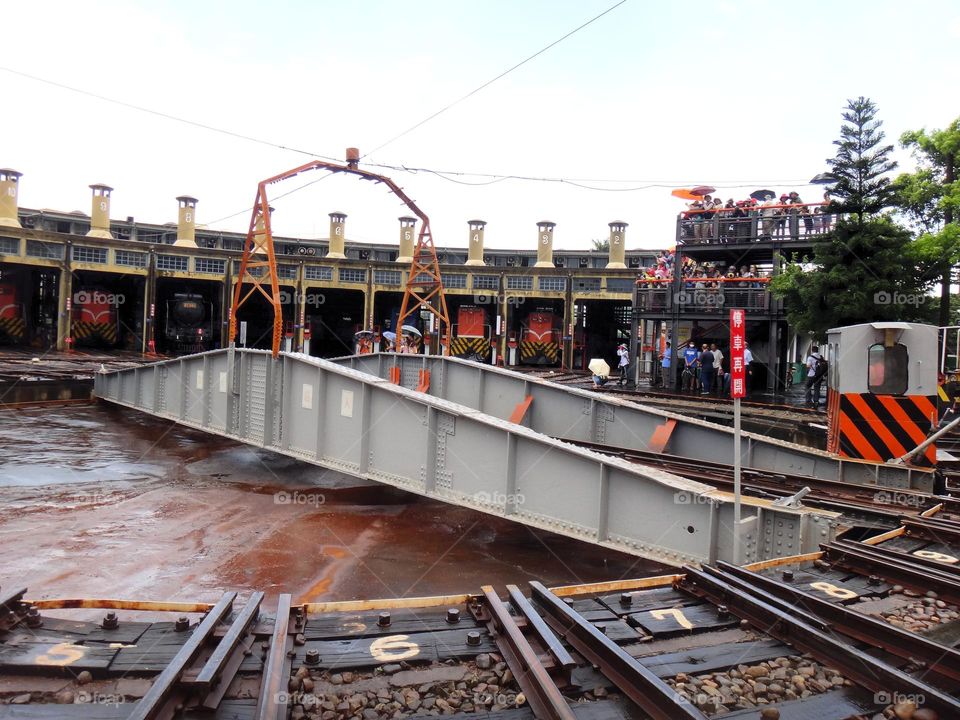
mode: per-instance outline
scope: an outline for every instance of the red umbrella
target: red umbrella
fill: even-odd
[[[714,193],[717,190],[713,186],[702,185],[692,188],[690,191],[691,194],[698,196],[703,196]]]
[[[680,188],[682,189],[676,189],[671,192],[672,196],[685,200],[700,200],[702,196],[692,193],[694,192],[689,189]]]

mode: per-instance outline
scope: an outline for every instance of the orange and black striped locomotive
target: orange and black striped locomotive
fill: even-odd
[[[22,300],[17,285],[13,282],[5,281],[0,283],[0,343],[7,344],[20,344],[26,339],[27,333],[26,317]]]
[[[487,310],[483,306],[463,305],[457,309],[456,323],[453,325],[450,352],[452,356],[484,363],[491,362],[491,347],[492,329],[489,322]]]
[[[118,345],[120,337],[120,330],[118,306],[123,300],[123,296],[114,294],[102,288],[95,287],[82,289],[74,294],[72,306],[72,338],[75,346],[112,348]]]
[[[562,316],[550,309],[536,309],[528,314],[522,327],[519,342],[519,364],[528,365],[544,365],[551,366],[560,364],[562,343]]]

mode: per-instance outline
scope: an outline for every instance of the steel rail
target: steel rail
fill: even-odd
[[[511,615],[491,586],[482,586],[481,588],[487,609],[491,616],[489,626],[506,661],[532,708],[536,718],[544,720],[576,720],[572,710]]]
[[[884,549],[880,546],[866,546],[848,541],[836,541],[822,546],[825,552],[825,559],[832,564],[837,565],[863,575],[877,575],[922,593],[932,590],[938,593],[941,599],[954,604],[960,604],[960,576],[942,569],[923,565],[914,561],[921,559],[910,555]]]
[[[903,551],[899,549],[884,547],[882,543],[866,546],[872,548],[877,548],[880,552],[889,554],[889,558],[899,560],[912,567],[919,566],[951,575],[953,575],[960,579],[960,565],[948,563],[925,556]]]
[[[893,692],[924,696],[924,707],[934,709],[945,717],[960,717],[960,700],[932,685],[924,682],[821,630],[764,601],[755,594],[745,592],[722,579],[688,566],[685,577],[677,586],[682,590],[716,604],[723,604],[734,614],[749,622],[754,627],[802,652],[808,653],[819,661],[840,670],[843,676],[874,692]]]
[[[902,519],[902,523],[905,527],[907,536],[918,537],[934,541],[953,545],[960,551],[960,522],[940,519],[935,517],[915,518],[906,517]]]
[[[203,647],[212,636],[218,625],[230,612],[237,593],[227,591],[207,614],[171,661],[154,681],[150,688],[133,709],[127,720],[152,720],[161,716],[174,693],[182,675],[196,659]]]
[[[290,661],[287,654],[290,642],[289,627],[292,599],[291,594],[281,594],[278,599],[276,615],[267,661],[264,669],[255,716],[256,720],[278,720],[286,717],[288,701],[286,692]]]
[[[510,603],[517,612],[526,619],[542,644],[548,651],[558,667],[569,673],[572,668],[576,667],[576,662],[532,605],[516,585],[506,585],[510,599]]]
[[[197,677],[191,684],[199,687],[204,691],[209,691],[210,686],[221,677],[228,660],[237,648],[244,636],[258,617],[260,605],[264,596],[263,592],[258,591],[251,594],[244,607],[236,616],[211,656],[207,660]]]
[[[724,562],[719,562],[716,567],[704,566],[704,571],[757,596],[776,602],[785,611],[805,610],[822,620],[829,631],[835,630],[849,637],[883,649],[910,662],[920,662],[935,672],[954,681],[960,681],[960,651],[935,643],[921,636],[841,605],[815,596],[796,587]]]
[[[683,694],[672,688],[537,581],[530,581],[533,598],[544,611],[548,624],[576,650],[595,666],[645,713],[655,720],[706,720],[706,716],[691,703]]]
[[[805,500],[831,504],[846,502],[845,508],[849,509],[852,505],[861,505],[880,512],[892,520],[899,518],[906,509],[921,509],[952,499],[908,489],[897,489],[822,479],[810,476],[796,475],[744,468],[742,481],[746,486],[787,497],[807,486],[814,490]],[[643,451],[559,437],[563,441],[643,465],[657,467],[685,477],[719,485],[733,485],[733,468],[723,463],[694,460],[673,455]],[[876,498],[887,497],[894,502],[885,502]]]

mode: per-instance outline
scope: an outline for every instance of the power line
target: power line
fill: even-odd
[[[45,84],[113,104],[221,134],[274,148],[332,161],[340,161],[338,159],[301,149],[258,138],[175,115],[124,101],[27,73],[8,67],[0,66],[0,70],[37,82]]]
[[[601,18],[626,2],[626,0],[620,0],[612,6],[518,63],[456,100],[425,118],[409,128],[378,146],[364,155],[364,157],[376,152],[420,127],[460,103],[481,91],[495,82],[514,71]]]

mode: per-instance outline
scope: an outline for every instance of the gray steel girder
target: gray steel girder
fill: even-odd
[[[665,452],[675,455],[733,465],[733,429],[605,394],[569,387],[508,370],[450,357],[388,354],[380,353],[337,358],[332,362],[387,378],[390,368],[396,363],[404,369],[402,379],[411,375],[411,367],[427,369],[431,372],[430,394],[503,418],[509,417],[517,404],[530,394],[534,397],[522,424],[540,433],[560,438],[647,450],[655,429],[672,419],[677,423]],[[928,492],[934,489],[934,473],[927,469],[840,458],[820,450],[750,432],[743,432],[742,461],[743,466],[775,472]]]
[[[748,562],[812,551],[834,537],[837,514],[824,511],[774,507],[769,500],[744,497],[740,558],[732,558],[733,497],[710,486],[583,449],[497,417],[506,414],[515,393],[500,375],[477,373],[475,365],[438,367],[447,386],[447,399],[416,392],[369,373],[317,358],[287,354],[274,361],[269,352],[237,349],[215,351],[97,375],[95,382],[96,397],[315,464],[533,526],[673,565],[717,561]],[[562,424],[590,427],[592,419],[582,398],[577,397]],[[462,404],[479,390],[487,413]],[[375,356],[358,364],[367,370],[381,361]],[[537,424],[545,424],[539,408]]]

